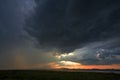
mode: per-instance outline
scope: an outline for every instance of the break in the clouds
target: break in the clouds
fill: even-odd
[[[65,64],[67,62],[68,65],[76,64],[87,65],[105,65],[120,64],[120,22],[120,1],[118,0],[0,0],[0,69],[11,68],[39,68],[37,67],[44,68],[49,68],[51,64],[53,64],[52,65],[56,63],[56,66]]]
[[[79,49],[77,49],[70,53],[66,54],[62,55],[64,54],[56,54],[56,57],[60,59],[61,60],[68,61],[77,62],[84,65],[104,65],[119,64],[120,62],[120,55],[119,50],[120,52],[120,47],[115,47],[116,43],[115,45],[115,41],[117,42],[117,40],[114,41],[107,41],[101,42],[103,41],[99,42],[96,42],[88,44]],[[113,46],[111,47],[107,46],[109,45]]]

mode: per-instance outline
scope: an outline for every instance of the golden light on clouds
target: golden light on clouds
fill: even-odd
[[[68,66],[77,66],[81,64],[75,62],[69,61],[60,61],[60,65],[61,64]]]
[[[74,53],[66,53],[62,54],[56,54],[55,57],[59,59],[67,57],[70,57],[74,55]]]
[[[68,53],[56,55],[52,58],[57,58],[56,61],[53,61],[44,63],[32,64],[28,64],[28,61],[25,55],[20,53],[19,53],[15,55],[13,61],[14,59],[12,67],[19,69],[59,69],[63,68],[72,69],[120,69],[120,64],[105,65],[84,65],[80,63],[67,60],[64,60],[64,58],[66,58],[70,57],[75,56],[74,53],[70,53],[66,54]]]

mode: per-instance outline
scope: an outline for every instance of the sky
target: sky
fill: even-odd
[[[120,0],[0,0],[0,69],[59,69],[63,68],[74,69],[120,69],[120,5]]]

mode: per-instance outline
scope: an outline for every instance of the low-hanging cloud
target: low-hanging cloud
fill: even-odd
[[[100,65],[104,65],[119,64],[120,62],[120,55],[119,51],[120,41],[120,22],[120,7],[119,5],[120,1],[116,0],[117,1],[109,0],[91,0],[93,1],[85,0],[56,0],[44,0],[46,1],[39,0],[41,1],[36,0],[36,5],[35,12],[29,19],[28,17],[27,23],[28,27],[26,29],[30,35],[34,37],[38,42],[39,43],[38,48],[46,50],[52,50],[56,49],[58,53],[66,53],[75,52],[73,57],[71,56],[63,58],[60,59],[63,60],[77,62],[87,65],[95,65],[93,64]]]
[[[107,40],[113,38],[119,38],[120,34],[120,30],[119,23],[120,19],[119,14],[120,12],[119,1],[107,0],[100,0],[96,1],[94,0],[90,1],[86,0],[82,1],[84,0],[77,1],[79,0],[53,0],[45,1],[39,0],[41,1],[36,0],[37,7],[35,8],[35,12],[27,21],[28,26],[27,30],[31,36],[35,37],[39,43],[39,47],[45,49],[50,49],[55,48],[64,53],[65,52],[70,52],[87,44],[92,42],[101,41]]]

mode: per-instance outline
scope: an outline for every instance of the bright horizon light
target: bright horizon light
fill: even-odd
[[[61,64],[68,66],[73,66],[82,65],[80,63],[69,61],[60,61]]]
[[[72,56],[75,54],[73,53],[63,53],[65,54],[56,55],[55,57],[59,59]]]

